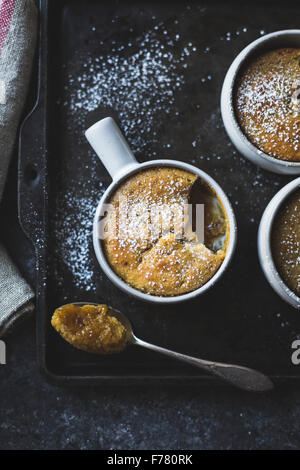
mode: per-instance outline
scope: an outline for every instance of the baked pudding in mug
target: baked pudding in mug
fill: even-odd
[[[237,78],[234,95],[234,105],[237,120],[242,131],[249,141],[265,154],[280,160],[291,162],[300,162],[300,48],[278,48],[261,54],[244,65]]]
[[[109,264],[116,274],[130,286],[145,293],[156,296],[177,296],[198,289],[214,276],[225,258],[229,237],[229,228],[227,214],[216,192],[203,180],[191,172],[177,168],[164,166],[146,169],[136,173],[120,184],[110,198],[106,215],[102,221],[103,227],[103,250]],[[200,217],[200,231],[194,224],[196,204],[203,208]]]

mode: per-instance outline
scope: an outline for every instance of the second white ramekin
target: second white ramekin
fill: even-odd
[[[112,118],[108,117],[97,122],[86,131],[86,137],[100,158],[102,162],[112,177],[113,181],[103,195],[96,210],[93,229],[93,241],[96,257],[102,269],[111,281],[119,288],[123,291],[141,300],[159,304],[171,304],[180,302],[191,299],[205,292],[212,287],[221,277],[228,267],[233,255],[235,248],[237,236],[237,232],[236,221],[233,209],[226,195],[219,185],[206,173],[198,168],[181,161],[169,160],[153,160],[140,164],[135,158],[120,130]],[[229,230],[229,239],[225,259],[218,270],[206,284],[199,288],[188,293],[172,297],[168,297],[156,296],[144,293],[130,286],[117,275],[109,264],[103,250],[103,244],[99,238],[99,222],[105,211],[105,205],[120,184],[126,179],[132,175],[147,168],[155,167],[164,166],[179,168],[195,174],[208,183],[217,193],[224,207],[228,218]]]
[[[271,33],[260,38],[251,43],[239,53],[230,66],[224,80],[221,95],[221,112],[224,125],[228,135],[239,152],[245,157],[257,165],[265,169],[276,173],[294,175],[300,175],[300,162],[290,162],[277,159],[261,151],[249,141],[242,131],[236,117],[233,103],[236,80],[241,67],[251,58],[267,50],[283,47],[295,47],[300,48],[300,29],[294,29],[292,30],[284,30]]]

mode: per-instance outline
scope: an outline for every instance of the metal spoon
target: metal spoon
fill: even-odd
[[[138,338],[134,335],[131,323],[125,315],[118,311],[111,308],[109,308],[108,314],[117,318],[123,325],[127,331],[128,339],[128,344],[131,344],[143,347],[160,353],[170,357],[195,366],[217,376],[222,379],[243,390],[258,392],[269,391],[273,389],[274,385],[270,379],[265,375],[255,370],[242,366],[217,362],[209,361],[189,356],[151,344]],[[77,302],[72,305],[99,305],[94,303]]]

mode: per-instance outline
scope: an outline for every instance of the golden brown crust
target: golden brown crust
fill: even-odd
[[[225,257],[225,249],[220,249],[215,253],[197,241],[194,233],[190,231],[182,238],[178,237],[177,226],[173,219],[168,221],[167,212],[163,209],[159,222],[166,221],[168,230],[153,234],[149,232],[149,225],[140,223],[136,228],[134,217],[129,217],[129,223],[125,235],[121,236],[112,229],[116,221],[119,230],[120,214],[129,214],[133,205],[139,203],[141,212],[150,213],[152,206],[174,205],[182,208],[188,201],[192,185],[197,180],[197,176],[189,172],[175,168],[157,167],[136,174],[130,178],[117,189],[111,200],[114,210],[109,212],[105,229],[107,235],[103,244],[105,254],[109,263],[116,273],[129,285],[148,294],[162,296],[171,296],[180,295],[198,288],[205,284],[217,271]],[[226,240],[227,219],[222,212],[222,224],[214,224],[209,230],[223,232]],[[127,200],[127,205],[123,205],[123,200]],[[184,226],[187,219],[182,220]]]
[[[237,117],[242,130],[249,140],[263,152],[278,159],[295,162],[300,162],[300,116],[299,101],[294,101],[297,97],[297,91],[300,87],[300,48],[281,48],[263,54],[255,59],[243,70],[238,78],[235,96],[235,108]]]

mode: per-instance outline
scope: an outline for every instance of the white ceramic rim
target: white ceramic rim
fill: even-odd
[[[276,193],[269,203],[264,212],[259,226],[258,235],[258,253],[261,266],[264,273],[268,281],[272,287],[280,296],[284,300],[297,309],[300,309],[300,299],[284,282],[280,276],[273,260],[271,245],[271,237],[273,224],[275,217],[283,203],[297,188],[300,188],[300,176],[286,185]]]
[[[237,56],[232,63],[228,70],[223,83],[221,94],[221,112],[224,125],[228,135],[241,154],[256,164],[268,170],[280,173],[292,174],[296,174],[300,173],[300,162],[290,162],[278,159],[263,152],[250,142],[242,131],[236,118],[233,102],[233,93],[237,76],[239,71],[245,62],[256,49],[262,48],[268,44],[282,38],[284,41],[293,42],[292,36],[299,36],[299,48],[300,46],[300,29],[293,29],[278,31],[271,33],[257,39],[244,48]]]
[[[237,237],[237,230],[236,221],[233,209],[225,193],[215,180],[206,173],[198,168],[186,163],[179,161],[162,159],[164,160],[154,160],[143,163],[138,163],[125,171],[111,183],[103,195],[96,210],[93,227],[93,241],[95,253],[98,261],[103,271],[114,284],[123,291],[141,300],[158,304],[168,304],[177,303],[192,299],[197,296],[204,293],[214,285],[223,274],[229,265],[235,249]],[[209,281],[201,287],[188,293],[172,297],[164,297],[156,296],[144,293],[130,286],[117,275],[110,266],[103,252],[102,244],[98,237],[98,225],[99,217],[102,212],[102,206],[110,197],[120,184],[126,179],[135,173],[150,167],[160,167],[162,166],[175,167],[194,173],[205,181],[215,190],[223,204],[227,214],[229,226],[229,241],[225,258],[219,269]]]

